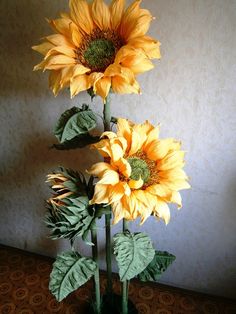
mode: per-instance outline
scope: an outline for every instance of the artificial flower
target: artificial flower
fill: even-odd
[[[105,132],[102,136],[102,140],[98,143],[93,145],[104,158],[104,162],[97,163],[87,172],[99,178],[99,180],[96,185],[94,195],[91,204],[95,203],[99,204],[106,203],[111,204],[114,216],[114,224],[122,219],[133,220],[140,217],[142,223],[151,215],[164,220],[167,225],[170,219],[170,211],[167,203],[176,203],[180,209],[182,205],[181,197],[179,190],[190,188],[187,177],[183,169],[185,152],[181,150],[181,143],[171,138],[163,139],[159,139],[159,127],[155,127],[147,121],[142,124],[135,124],[125,119],[118,119],[117,128],[117,133],[111,132]]]
[[[59,170],[53,173],[47,175],[47,181],[46,181],[50,186],[53,191],[53,195],[47,202],[48,204],[57,205],[61,205],[68,199],[77,198],[80,196],[88,195],[87,194],[86,182],[82,174],[69,169],[61,168]]]
[[[125,10],[125,0],[113,0],[110,6],[106,5],[103,0],[93,0],[91,4],[84,0],[69,0],[70,14],[63,13],[60,18],[53,20],[49,20],[49,23],[57,33],[44,38],[42,43],[32,48],[42,54],[44,58],[42,62],[34,67],[34,70],[50,70],[49,85],[55,95],[62,89],[66,87],[70,87],[71,97],[73,97],[82,91],[92,88],[94,93],[101,96],[105,100],[111,88],[114,93],[124,94],[125,93],[140,93],[140,88],[135,76],[139,74],[151,70],[154,66],[150,59],[160,59],[160,43],[154,39],[146,35],[153,17],[149,11],[140,8],[141,0],[135,1]]]

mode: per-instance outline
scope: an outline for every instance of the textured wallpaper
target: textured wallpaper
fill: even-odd
[[[162,123],[161,133],[162,137],[175,137],[182,140],[184,149],[188,152],[186,158],[186,170],[191,178],[192,190],[183,192],[183,207],[179,212],[173,206],[171,222],[167,226],[150,218],[140,230],[151,232],[152,239],[157,249],[170,251],[177,256],[177,260],[162,277],[162,282],[172,285],[223,296],[236,297],[236,230],[235,226],[236,212],[235,208],[236,186],[236,93],[235,89],[236,75],[236,0],[145,0],[144,5],[151,10],[156,18],[152,25],[150,33],[162,42],[162,59],[152,72],[140,76],[139,80],[142,87],[142,96],[113,96],[113,115],[127,117],[141,123],[145,117],[153,123]],[[85,93],[81,94],[74,100],[70,100],[68,91],[64,91],[56,99],[48,89],[46,74],[32,72],[33,65],[39,62],[40,57],[29,48],[38,42],[39,38],[50,33],[44,17],[57,17],[58,12],[66,10],[67,0],[0,0],[0,60],[1,64],[0,99],[1,153],[0,171],[1,199],[0,212],[0,243],[48,255],[54,255],[67,247],[67,243],[63,241],[53,242],[47,238],[48,233],[42,221],[44,214],[44,200],[49,196],[49,191],[44,182],[46,173],[60,165],[84,170],[97,160],[98,155],[90,154],[88,149],[70,152],[60,152],[48,149],[55,140],[52,134],[52,128],[61,113],[68,108],[90,100]],[[100,253],[103,259],[104,253],[104,231],[101,224],[99,231],[101,240]],[[102,104],[98,98],[91,106],[100,112]],[[90,249],[82,246],[79,241],[78,245],[84,253],[90,254]],[[140,227],[133,223],[131,229],[136,230]],[[115,226],[114,233],[119,230],[121,226]]]

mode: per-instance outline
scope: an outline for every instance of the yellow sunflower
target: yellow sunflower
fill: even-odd
[[[43,43],[32,48],[42,54],[44,58],[42,62],[34,67],[34,70],[51,70],[49,78],[49,85],[55,95],[62,89],[66,87],[70,87],[71,97],[73,97],[82,91],[93,88],[94,93],[99,95],[105,100],[110,90],[116,93],[122,94],[129,93],[140,93],[140,88],[136,78],[137,75],[146,71],[150,70],[154,67],[150,59],[160,59],[160,43],[154,39],[146,35],[153,17],[149,11],[140,8],[141,0],[134,1],[125,11],[125,0],[113,0],[109,7],[101,0],[93,0],[91,4],[84,0],[69,0],[70,14],[61,13],[61,17],[55,20],[49,20],[49,24],[58,33],[45,37]]]
[[[117,129],[117,133],[109,132],[103,133],[102,140],[98,143],[93,145],[105,159],[105,162],[100,162],[94,165],[88,172],[100,179],[97,183],[95,188],[95,192],[91,203],[107,203],[112,205],[115,223],[124,218],[128,220],[133,220],[141,216],[141,224],[152,214],[159,219],[163,219],[167,225],[170,218],[170,212],[167,203],[176,203],[180,209],[182,205],[181,196],[179,190],[190,188],[187,177],[183,169],[185,152],[181,150],[181,143],[172,138],[164,139],[159,139],[159,127],[156,128],[147,121],[142,124],[135,124],[125,119],[118,119]]]

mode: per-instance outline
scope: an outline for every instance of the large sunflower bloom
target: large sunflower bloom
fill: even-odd
[[[153,17],[148,10],[142,9],[140,7],[141,0],[134,1],[125,11],[125,0],[113,0],[110,6],[106,5],[103,0],[93,0],[91,4],[84,0],[69,0],[70,14],[61,14],[61,18],[54,20],[49,20],[50,24],[57,33],[49,36],[45,37],[43,43],[32,48],[42,54],[44,58],[42,62],[34,67],[34,70],[51,70],[49,78],[49,85],[55,95],[62,89],[66,87],[70,87],[71,97],[73,97],[82,91],[93,88],[94,93],[99,95],[105,100],[110,90],[116,93],[122,94],[127,93],[140,93],[140,88],[135,76],[139,74],[152,69],[153,65],[150,59],[160,58],[160,43],[152,38],[146,35]]]
[[[152,214],[159,219],[163,219],[167,225],[170,218],[170,211],[167,203],[176,203],[180,209],[182,205],[181,198],[179,190],[190,188],[187,177],[183,169],[185,152],[181,150],[181,143],[171,138],[165,139],[159,139],[159,127],[156,128],[147,121],[143,124],[134,124],[125,119],[118,119],[117,129],[117,133],[107,132],[103,133],[103,139],[98,143],[93,145],[105,159],[105,162],[100,162],[92,166],[89,173],[99,178],[95,188],[95,192],[91,203],[96,203],[98,204],[107,203],[112,205],[115,223],[124,218],[128,220],[133,220],[140,217],[142,223]]]

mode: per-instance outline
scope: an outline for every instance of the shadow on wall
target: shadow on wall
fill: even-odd
[[[44,216],[43,201],[48,193],[48,189],[44,183],[46,174],[52,169],[56,168],[58,164],[76,169],[86,169],[96,159],[96,154],[86,154],[85,150],[65,152],[48,148],[57,140],[48,133],[48,126],[60,110],[63,99],[58,100],[59,105],[42,113],[43,102],[50,102],[52,97],[45,81],[47,76],[40,73],[32,71],[34,65],[40,62],[42,57],[32,50],[31,46],[40,43],[40,38],[53,32],[45,21],[45,17],[57,17],[60,11],[64,11],[68,4],[66,0],[58,0],[55,7],[55,1],[43,0],[39,1],[29,0],[0,0],[0,24],[1,28],[0,41],[1,48],[0,61],[1,65],[0,96],[3,115],[1,122],[3,138],[1,142],[1,163],[0,167],[1,181],[1,203],[0,220],[1,226],[0,231],[0,242],[37,252],[55,255],[58,248],[56,244],[46,238],[47,232],[41,222]]]

